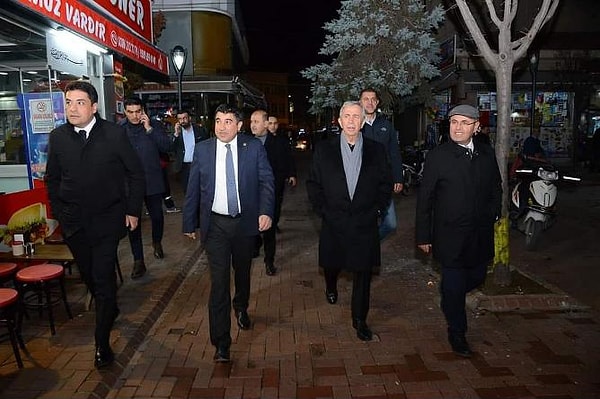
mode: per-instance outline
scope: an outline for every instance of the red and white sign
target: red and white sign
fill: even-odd
[[[14,0],[33,11],[43,15],[69,29],[79,33],[103,47],[109,48],[133,60],[164,74],[168,74],[168,58],[166,54],[148,42],[135,36],[97,12],[75,0]]]
[[[153,42],[152,29],[152,17],[151,0],[91,0],[104,9],[108,13],[132,29],[138,34],[149,42]]]

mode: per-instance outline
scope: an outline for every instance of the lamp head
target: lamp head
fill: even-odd
[[[175,69],[175,71],[178,75],[181,74],[185,66],[187,55],[186,49],[179,45],[176,45],[171,51],[171,60]]]
[[[537,70],[538,65],[539,61],[539,54],[537,51],[532,53],[529,60],[530,64],[530,68],[534,70]]]

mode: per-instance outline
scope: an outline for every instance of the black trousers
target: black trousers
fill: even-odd
[[[466,294],[481,285],[485,280],[487,272],[487,264],[482,265],[470,268],[454,268],[442,266],[441,297],[441,307],[447,322],[449,333],[464,334],[467,330],[467,321],[465,305]]]
[[[237,311],[244,311],[248,309],[250,292],[250,274],[255,236],[243,236],[238,234],[239,218],[235,219],[230,217],[211,214],[210,226],[206,240],[205,246],[210,268],[211,284],[208,307],[209,311],[210,338],[212,345],[220,347],[229,347],[231,343],[230,331],[231,327],[231,306]],[[230,290],[230,270],[232,266],[234,271],[234,277],[235,293],[232,302]]]
[[[110,335],[117,312],[117,304],[116,295],[117,291],[116,272],[117,251],[119,238],[115,237],[105,237],[98,239],[90,239],[85,230],[81,229],[73,235],[65,239],[65,241],[73,255],[83,280],[89,291],[94,297],[96,317],[95,336],[95,346],[106,348],[110,346]]]
[[[191,163],[192,162],[183,162],[182,165],[180,173],[181,182],[182,186],[183,194],[185,195],[187,191],[188,182],[190,173]]]
[[[276,253],[276,234],[278,222],[280,218],[282,203],[283,199],[284,185],[278,185],[275,190],[275,205],[274,216],[271,228],[256,236],[255,247],[255,251],[258,252],[264,243],[264,263],[273,265]]]
[[[171,195],[170,181],[169,176],[168,167],[163,167],[162,170],[162,174],[165,190],[163,194],[163,198],[165,207],[168,208],[174,208],[175,206],[174,202]]]
[[[366,271],[362,272],[353,272],[353,283],[351,305],[351,311],[352,319],[366,321],[370,305],[370,293],[371,271]],[[328,292],[337,291],[337,282],[339,274],[342,270],[336,269],[324,268],[324,272],[326,287]]]
[[[164,217],[162,205],[163,201],[163,193],[145,196],[144,199],[151,221],[152,227],[152,241],[153,243],[162,241],[164,230]],[[129,240],[134,261],[135,260],[144,260],[142,237],[142,227],[141,218],[140,218],[136,229],[132,231],[128,231]]]

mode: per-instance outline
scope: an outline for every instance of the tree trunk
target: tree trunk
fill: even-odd
[[[493,271],[494,283],[500,285],[511,285],[509,261],[510,260],[509,243],[509,227],[508,212],[510,195],[508,181],[508,159],[510,144],[511,108],[512,79],[513,61],[510,56],[501,57],[507,54],[500,52],[499,57],[500,61],[495,72],[496,79],[497,126],[497,131],[495,149],[498,163],[502,179],[503,199],[502,204],[502,217],[495,227],[495,256],[493,264]]]

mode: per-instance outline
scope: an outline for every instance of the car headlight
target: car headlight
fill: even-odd
[[[537,174],[540,179],[545,180],[558,180],[558,172],[554,171],[549,171],[542,168],[540,168]]]

